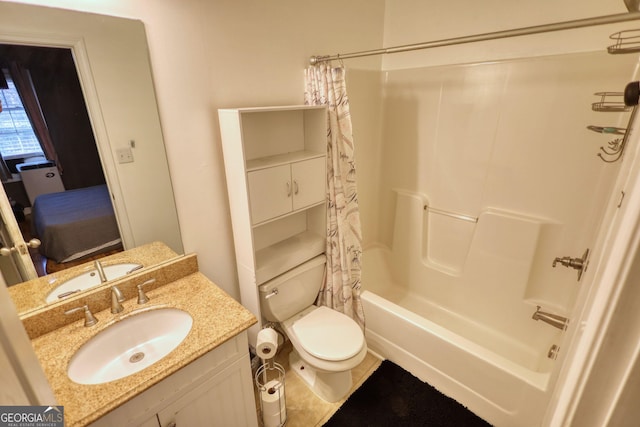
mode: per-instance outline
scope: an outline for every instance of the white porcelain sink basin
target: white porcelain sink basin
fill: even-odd
[[[58,286],[49,293],[46,298],[46,302],[49,303],[62,299],[84,290],[100,285],[101,283],[99,275],[95,268],[80,275],[65,281]],[[103,268],[107,280],[112,280],[124,276],[133,270],[141,268],[142,264],[132,263],[119,263],[121,264],[105,265]]]
[[[69,378],[79,384],[99,384],[116,380],[133,374],[155,363],[167,355],[181,343],[191,330],[193,319],[187,312],[172,308],[162,308],[134,314],[119,321],[100,332],[79,348],[70,360],[67,371]]]

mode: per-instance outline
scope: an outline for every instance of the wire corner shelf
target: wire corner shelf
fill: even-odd
[[[600,97],[600,101],[592,103],[592,110],[599,112],[623,112],[632,111],[632,106],[625,105],[624,98],[624,92],[597,92],[593,94]]]
[[[640,52],[640,29],[632,29],[630,30],[624,30],[611,34],[609,38],[615,41],[614,44],[607,47],[608,54],[624,54]]]

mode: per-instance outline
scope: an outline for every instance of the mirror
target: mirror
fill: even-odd
[[[111,198],[124,249],[128,250],[156,241],[164,242],[173,253],[182,255],[183,249],[154,90],[144,25],[140,21],[52,8],[2,2],[0,6],[0,43],[7,44],[71,49],[102,167]],[[131,149],[133,162],[118,162],[118,152],[124,148]],[[21,305],[20,311],[24,313],[41,306]],[[17,284],[18,290],[27,292],[26,287]]]

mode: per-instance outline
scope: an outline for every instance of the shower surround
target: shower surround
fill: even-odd
[[[363,297],[370,348],[411,370],[498,427],[532,427],[540,424],[557,374],[556,349],[561,349],[566,332],[531,318],[536,308],[570,318],[580,289],[591,285],[584,279],[578,282],[576,270],[551,266],[556,256],[580,257],[595,241],[621,162],[608,164],[597,157],[600,146],[605,146],[612,136],[587,130],[588,125],[626,127],[630,113],[605,113],[593,111],[590,104],[600,101],[595,92],[622,91],[627,82],[634,79],[636,58],[593,52],[485,63],[386,71],[383,85],[382,144],[378,189],[379,210],[369,214],[378,218],[377,238],[366,247],[363,257]],[[357,110],[357,96],[352,93],[352,110]]]

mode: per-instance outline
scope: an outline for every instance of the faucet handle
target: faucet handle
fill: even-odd
[[[586,271],[588,263],[589,251],[588,247],[581,258],[573,258],[568,256],[562,257],[556,257],[552,263],[552,267],[555,268],[558,263],[566,267],[572,268],[578,271],[578,281],[580,281],[582,274]]]
[[[149,300],[142,288],[147,285],[151,284],[155,282],[155,278],[146,281],[142,283],[137,285],[138,293],[138,298],[137,302],[139,305],[147,303]]]
[[[98,321],[95,317],[91,312],[87,304],[84,305],[79,307],[78,307],[65,311],[65,315],[69,315],[84,309],[85,318],[85,321],[84,326],[87,327],[95,325]]]

